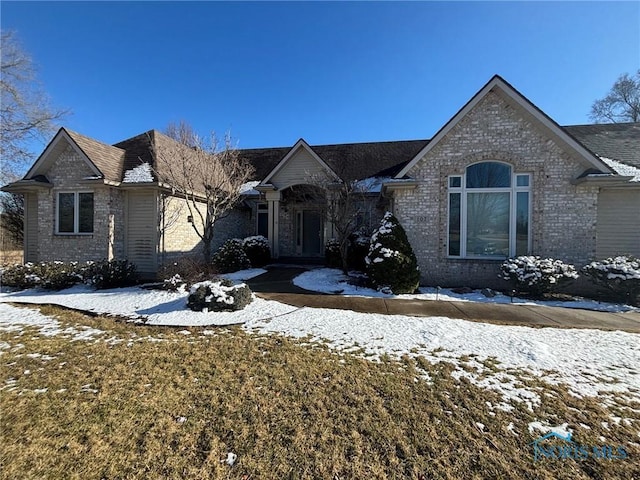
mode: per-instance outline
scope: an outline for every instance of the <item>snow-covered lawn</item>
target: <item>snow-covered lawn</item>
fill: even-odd
[[[315,292],[353,296],[408,299],[452,301],[466,301],[503,304],[510,303],[524,305],[538,305],[612,312],[640,311],[637,307],[612,303],[600,302],[593,300],[581,298],[577,298],[573,301],[542,301],[510,297],[498,292],[492,297],[485,296],[479,289],[469,293],[455,293],[451,289],[443,288],[438,290],[432,287],[420,287],[420,294],[411,294],[397,295],[387,294],[365,287],[355,285],[348,280],[354,281],[357,277],[349,279],[341,270],[328,268],[318,268],[303,273],[294,278],[293,283],[298,287]]]
[[[258,298],[242,311],[225,313],[199,313],[186,309],[186,293],[129,288],[95,291],[82,285],[58,292],[49,292],[33,290],[0,294],[0,302],[48,303],[100,313],[122,316],[155,325],[206,326],[241,324],[246,331],[264,334],[279,334],[327,342],[330,347],[343,351],[357,351],[374,358],[384,354],[422,356],[434,363],[446,361],[455,365],[454,376],[467,378],[478,385],[500,392],[505,400],[524,401],[530,408],[539,402],[539,387],[527,387],[521,383],[522,378],[542,379],[552,383],[561,382],[569,385],[571,392],[577,395],[597,396],[603,391],[619,398],[640,400],[640,335],[635,334],[584,329],[563,329],[492,325],[441,317],[424,318],[360,313],[344,310],[300,308]],[[25,323],[26,319],[48,323],[41,315],[0,303],[0,329],[6,330]],[[497,370],[484,362],[499,361]],[[504,403],[498,407],[508,409],[509,405]]]

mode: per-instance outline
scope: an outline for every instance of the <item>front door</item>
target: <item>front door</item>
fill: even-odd
[[[302,210],[297,213],[297,253],[303,256],[319,256],[323,255],[323,223],[321,213],[311,210]]]

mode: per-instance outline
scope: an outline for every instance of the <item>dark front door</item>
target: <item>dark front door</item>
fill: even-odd
[[[302,210],[297,214],[298,224],[298,247],[297,249],[298,253],[304,256],[319,256],[323,255],[323,223],[321,213],[311,210]]]

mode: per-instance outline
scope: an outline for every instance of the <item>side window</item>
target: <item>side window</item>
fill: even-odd
[[[256,234],[261,236],[268,237],[268,205],[265,203],[257,203],[257,215]]]
[[[57,194],[57,206],[56,233],[61,234],[74,234],[93,233],[94,215],[94,194],[91,192],[61,192]]]

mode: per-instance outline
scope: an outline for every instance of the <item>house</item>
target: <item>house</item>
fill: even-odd
[[[624,253],[640,256],[640,123],[560,126],[499,76],[493,77],[429,140],[310,146],[302,138],[291,147],[241,150],[240,154],[255,167],[255,181],[246,186],[242,203],[217,226],[218,244],[226,238],[261,234],[269,238],[274,258],[295,259],[323,256],[325,242],[332,237],[332,226],[315,206],[326,199],[314,188],[312,179],[320,175],[347,181],[359,181],[368,187],[362,201],[362,226],[373,226],[387,208],[393,211],[406,230],[417,257],[425,284],[454,285],[494,285],[500,264],[506,257],[527,254],[556,257],[580,266],[591,260]],[[7,185],[2,190],[26,194],[25,261],[126,258],[135,263],[144,274],[152,276],[162,263],[199,248],[199,240],[180,205],[183,201],[157,182],[153,172],[154,152],[173,141],[153,130],[111,146],[62,128],[22,180]]]

